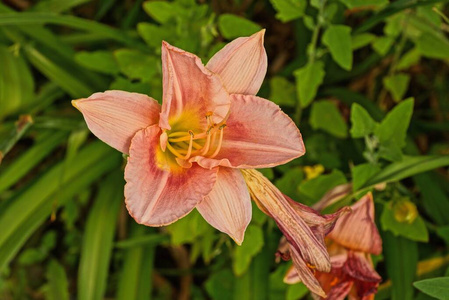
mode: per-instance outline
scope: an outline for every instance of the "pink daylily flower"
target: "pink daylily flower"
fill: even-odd
[[[161,226],[170,224],[183,217],[195,208],[212,226],[229,235],[239,244],[243,241],[245,230],[251,218],[250,196],[240,169],[270,167],[285,163],[304,154],[305,150],[300,132],[291,119],[270,101],[256,96],[266,74],[267,58],[263,44],[264,30],[251,36],[239,38],[226,45],[204,66],[197,56],[163,42],[162,47],[163,94],[162,105],[146,95],[121,91],[109,91],[94,94],[88,98],[73,101],[73,105],[81,111],[90,130],[103,141],[118,150],[129,155],[125,171],[125,200],[128,211],[138,223],[150,226]]]
[[[296,276],[313,292],[324,297],[325,293],[314,275],[315,271],[329,272],[331,269],[330,259],[324,241],[324,237],[331,231],[339,217],[349,210],[345,207],[333,214],[329,215],[320,215],[317,211],[291,199],[280,191],[266,178],[259,172],[255,170],[243,170],[242,172],[249,188],[251,196],[258,206],[264,213],[273,218],[284,235],[278,253],[284,260],[292,259]]]
[[[329,251],[332,268],[329,273],[319,272],[315,272],[315,277],[327,295],[328,299],[337,300],[344,300],[348,295],[350,299],[368,300],[373,298],[381,279],[378,273],[374,269],[370,254],[380,254],[382,251],[382,241],[374,221],[374,205],[372,195],[373,194],[369,193],[351,207],[353,212],[340,217],[331,233],[327,237],[328,251]],[[284,278],[290,283],[295,283],[302,280],[295,269],[291,268]],[[322,295],[314,295],[314,299],[323,299]]]

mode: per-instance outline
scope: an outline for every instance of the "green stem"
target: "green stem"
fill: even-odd
[[[5,139],[0,145],[0,163],[5,156],[20,139],[30,127],[33,123],[33,121],[30,115],[21,115],[16,123],[14,130],[11,132],[10,137]]]
[[[312,38],[310,45],[309,52],[309,63],[313,63],[315,61],[316,55],[316,48],[317,46],[319,33],[322,25],[322,20],[324,16],[324,8],[327,0],[321,0],[320,2],[319,11],[317,17],[317,24],[313,31]]]

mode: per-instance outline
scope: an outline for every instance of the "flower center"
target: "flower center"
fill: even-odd
[[[177,158],[183,160],[187,160],[191,157],[196,156],[203,156],[213,158],[218,155],[222,145],[223,136],[223,132],[226,125],[224,121],[218,124],[213,123],[211,119],[212,113],[210,112],[206,114],[206,119],[207,125],[205,131],[194,132],[194,130],[172,130],[167,132],[167,139],[166,148],[170,152]],[[171,127],[175,128],[176,126]]]

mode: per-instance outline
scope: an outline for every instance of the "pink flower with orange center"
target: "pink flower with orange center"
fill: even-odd
[[[264,30],[249,37],[238,38],[227,45],[204,66],[197,56],[163,42],[162,47],[163,94],[162,105],[146,95],[121,91],[109,91],[94,94],[88,98],[73,101],[73,105],[81,111],[90,130],[103,141],[118,150],[129,155],[125,171],[125,201],[129,212],[138,223],[153,226],[167,225],[181,218],[196,208],[211,225],[231,236],[239,245],[243,240],[245,230],[251,218],[250,196],[240,169],[270,167],[285,163],[304,154],[305,150],[299,130],[288,116],[281,111],[279,107],[270,101],[256,96],[266,74],[267,58],[263,44]]]
[[[381,278],[374,268],[371,258],[371,254],[379,255],[382,251],[382,241],[374,221],[374,205],[372,195],[370,192],[352,206],[352,212],[344,215],[339,218],[334,228],[327,238],[327,247],[330,255],[331,269],[330,273],[319,272],[315,272],[315,278],[327,295],[326,299],[339,300],[344,300],[348,295],[350,299],[357,299],[366,300],[373,299],[379,285]],[[294,283],[302,281],[295,269],[291,268],[284,279],[288,283]],[[313,295],[317,299],[324,299],[323,295]]]

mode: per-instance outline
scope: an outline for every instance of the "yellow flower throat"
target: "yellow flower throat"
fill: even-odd
[[[192,126],[197,128],[197,133],[190,129],[186,130],[190,122],[179,122],[187,117],[180,118],[172,127],[172,130],[167,131],[167,138],[166,149],[177,158],[183,160],[187,160],[191,157],[196,156],[202,156],[212,158],[216,157],[221,149],[223,137],[223,132],[226,125],[223,120],[220,124],[213,123],[211,117],[213,112],[208,112],[205,117],[207,122],[206,130],[202,130],[197,126]]]

